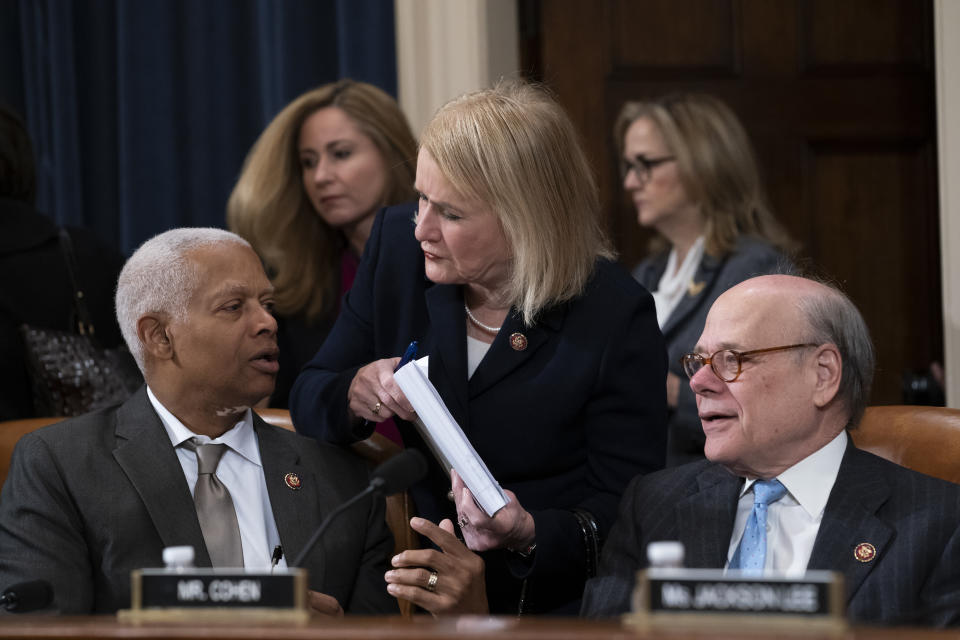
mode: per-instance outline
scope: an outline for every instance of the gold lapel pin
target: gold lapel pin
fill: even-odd
[[[703,290],[706,284],[706,281],[695,282],[691,279],[690,283],[688,285],[688,296],[694,297],[700,294]]]
[[[511,335],[509,339],[510,345],[515,351],[523,351],[527,348],[528,344],[528,340],[525,335],[519,332],[516,332]]]
[[[855,547],[854,554],[855,558],[860,562],[865,563],[872,561],[876,555],[876,548],[871,544],[866,542],[862,542]]]
[[[287,473],[284,477],[284,481],[287,487],[293,490],[300,490],[302,483],[300,477],[294,473]]]

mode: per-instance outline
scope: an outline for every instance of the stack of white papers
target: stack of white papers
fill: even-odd
[[[473,494],[475,500],[488,516],[492,517],[499,509],[506,505],[509,500],[450,413],[439,394],[428,378],[428,355],[420,359],[409,362],[394,373],[394,378],[418,415],[417,426],[425,440],[448,472],[453,467]]]

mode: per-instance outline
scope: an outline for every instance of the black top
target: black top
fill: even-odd
[[[290,316],[276,315],[278,327],[277,339],[279,352],[279,369],[274,390],[270,397],[269,406],[273,408],[287,408],[291,389],[298,375],[308,361],[316,355],[330,331],[336,316],[336,308],[331,305],[330,309],[314,322],[310,322],[301,314]]]

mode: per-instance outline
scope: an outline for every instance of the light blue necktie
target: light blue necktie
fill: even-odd
[[[767,537],[766,533],[767,525],[767,512],[769,504],[778,500],[786,494],[786,488],[776,479],[755,482],[753,486],[754,498],[754,507],[748,519],[741,541],[734,554],[729,565],[729,569],[741,569],[745,572],[758,575],[762,574],[765,563]]]

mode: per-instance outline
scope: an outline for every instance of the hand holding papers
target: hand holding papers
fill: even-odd
[[[477,502],[487,515],[491,517],[509,501],[507,497],[452,416],[428,377],[428,356],[401,366],[394,374],[394,378],[418,415],[417,427],[423,437],[446,470],[455,469],[474,496]]]

